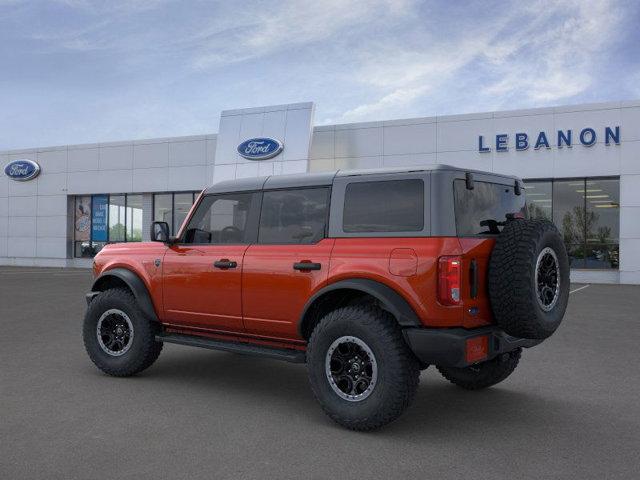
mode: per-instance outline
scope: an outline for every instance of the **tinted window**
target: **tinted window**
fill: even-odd
[[[525,195],[515,195],[514,187],[498,184],[474,181],[474,190],[467,189],[465,180],[454,180],[455,209],[457,234],[461,236],[484,234],[496,234],[500,232],[508,213],[517,213],[526,214],[525,203]]]
[[[231,244],[246,243],[246,228],[253,195],[254,194],[236,194],[208,196],[202,200],[190,221],[185,233],[184,243],[207,244]]]
[[[419,179],[400,180],[350,183],[346,187],[343,220],[343,232],[402,232],[421,231],[424,227],[424,182]]]
[[[329,195],[329,188],[312,188],[291,190],[271,191],[265,192],[263,197],[259,231],[259,243],[269,244],[274,243],[309,244],[315,243],[324,237],[326,226]]]

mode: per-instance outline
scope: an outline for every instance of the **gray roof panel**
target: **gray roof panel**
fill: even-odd
[[[335,177],[343,177],[415,172],[440,171],[469,172],[488,175],[508,179],[517,179],[517,177],[441,164],[420,165],[422,166],[352,170],[343,170],[315,173],[305,173],[252,178],[245,178],[218,182],[205,190],[205,194],[211,194],[231,192],[252,191],[264,189],[272,189],[306,187],[321,186],[331,186]]]
[[[264,185],[264,189],[272,189],[314,186],[331,186],[336,175],[337,171],[331,171],[329,172],[296,174],[288,175],[269,176]]]

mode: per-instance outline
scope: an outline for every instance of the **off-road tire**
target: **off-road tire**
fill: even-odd
[[[157,323],[148,319],[137,305],[135,298],[130,291],[122,288],[114,288],[102,292],[93,299],[89,305],[84,319],[83,332],[83,337],[85,348],[90,358],[99,369],[108,375],[120,377],[130,376],[139,373],[152,365],[158,357],[164,344],[155,340],[155,336],[159,329]],[[97,324],[101,315],[109,309],[119,309],[127,315],[133,325],[134,334],[131,346],[128,351],[120,356],[111,356],[100,347],[96,332]]]
[[[498,325],[508,334],[516,337],[532,339],[544,339],[553,334],[560,324],[567,306],[569,295],[569,261],[563,240],[554,224],[545,220],[530,220],[519,219],[508,221],[498,237],[490,258],[488,276],[488,290],[494,317]],[[558,263],[559,290],[556,302],[549,311],[544,311],[538,301],[538,286],[535,281],[538,256],[547,248],[551,249],[556,256]]]
[[[518,364],[521,356],[521,349],[519,348],[511,352],[500,355],[493,359],[479,364],[463,368],[436,367],[445,379],[458,386],[468,390],[476,390],[486,388],[494,385],[503,381],[514,371]]]
[[[392,315],[374,306],[361,304],[343,307],[326,314],[315,327],[310,338],[307,350],[308,373],[313,394],[327,415],[339,424],[352,430],[367,431],[379,428],[398,418],[413,401],[419,382],[420,364],[404,341],[401,331]],[[371,349],[377,362],[378,378],[375,386],[368,397],[358,402],[354,402],[343,399],[333,390],[326,375],[325,364],[327,353],[332,343],[341,336],[351,336],[359,338]]]

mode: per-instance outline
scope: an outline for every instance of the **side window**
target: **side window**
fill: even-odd
[[[185,232],[184,243],[199,244],[230,244],[247,243],[246,234],[248,219],[254,193],[228,194],[207,196],[202,200],[190,221]]]
[[[345,195],[343,219],[343,230],[348,233],[361,232],[404,232],[421,231],[424,227],[424,212],[425,208],[424,191],[424,182],[420,179],[407,179],[403,180],[375,181],[371,182],[356,182],[348,184],[345,191]]]
[[[329,198],[329,188],[310,188],[275,191],[266,191],[263,195],[259,229],[258,242],[264,244],[312,244],[322,239],[325,235]]]

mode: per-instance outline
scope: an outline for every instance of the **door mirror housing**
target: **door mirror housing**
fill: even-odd
[[[170,243],[169,226],[167,222],[159,221],[154,221],[151,225],[151,230],[150,235],[151,241],[155,241],[159,242]]]

